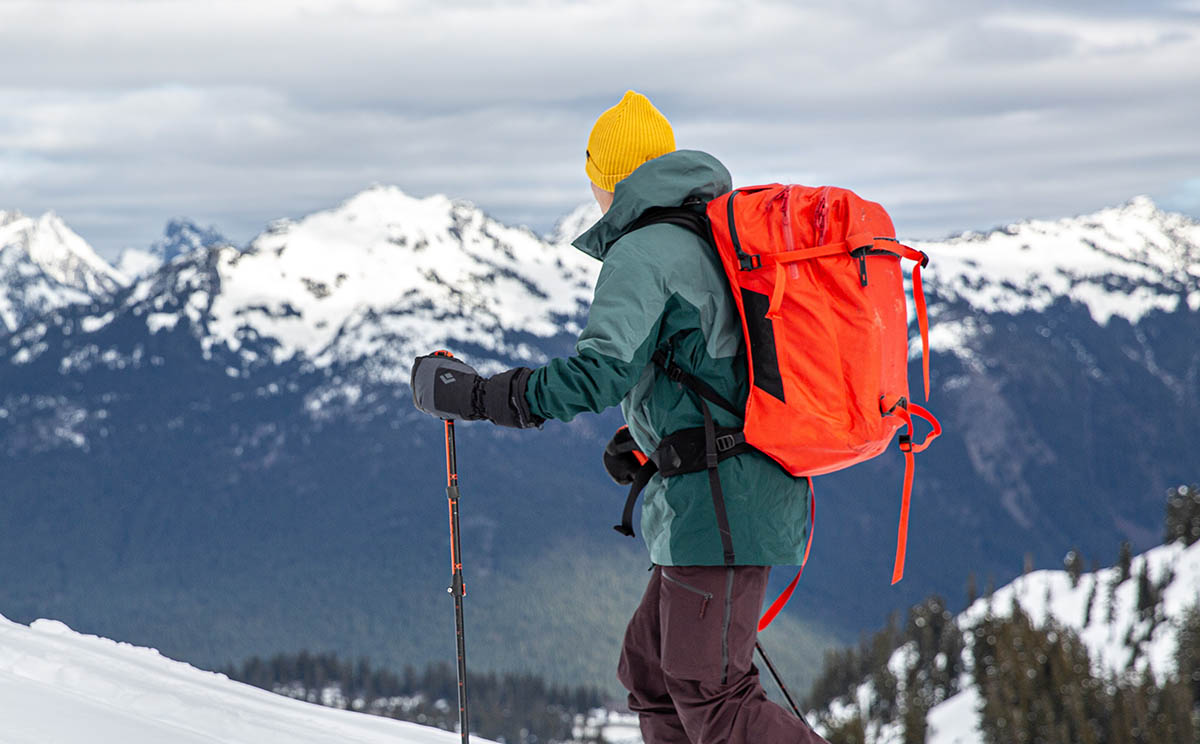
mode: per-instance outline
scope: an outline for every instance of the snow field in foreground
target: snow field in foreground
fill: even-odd
[[[39,619],[27,627],[0,616],[0,744],[450,744],[461,740],[457,734],[405,722],[319,706],[279,696],[161,656],[157,651],[73,631],[61,622]]]

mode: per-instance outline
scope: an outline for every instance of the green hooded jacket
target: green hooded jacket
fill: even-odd
[[[655,224],[622,237],[623,232],[649,207],[678,206],[691,197],[709,200],[732,189],[730,174],[718,160],[702,152],[679,150],[647,162],[616,186],[613,204],[604,217],[573,243],[577,248],[603,262],[586,326],[576,344],[576,354],[533,371],[525,395],[534,415],[568,421],[583,411],[599,412],[619,403],[633,438],[643,452],[653,452],[665,434],[703,425],[703,415],[694,394],[671,380],[650,360],[656,350],[672,347],[675,362],[732,402],[743,405],[748,395],[748,367],[740,323],[722,267],[709,244],[682,226]],[[806,480],[794,478],[766,456],[754,451],[721,461],[719,471],[737,565],[796,565],[802,561],[807,531],[809,498]],[[643,492],[641,531],[655,565],[723,565],[722,546],[707,474],[702,471],[665,478],[655,475]],[[717,426],[740,426],[740,420],[717,406],[711,406]]]

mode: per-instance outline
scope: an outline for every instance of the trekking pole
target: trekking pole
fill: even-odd
[[[770,660],[760,642],[756,641],[756,648],[772,676],[792,709],[800,720],[807,726],[809,725],[775,667]]]
[[[459,715],[462,743],[469,744],[469,736],[465,648],[465,630],[463,608],[463,598],[465,594],[465,584],[463,576],[459,532],[459,514],[458,503],[459,495],[454,420],[444,419],[447,479],[447,495],[449,507],[450,541],[452,580],[448,592],[454,596],[457,648]],[[437,351],[434,355],[452,357],[448,351]]]

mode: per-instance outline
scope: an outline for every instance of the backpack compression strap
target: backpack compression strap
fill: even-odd
[[[928,334],[929,330],[926,305],[921,276],[921,269],[928,265],[929,261],[928,255],[902,244],[894,240],[894,246],[889,246],[889,250],[894,250],[902,257],[917,262],[912,271],[912,280],[913,296],[922,343],[923,378],[925,399],[928,403],[930,390],[930,367]],[[877,238],[875,240],[893,240]],[[930,423],[937,424],[935,420]],[[919,409],[927,413],[925,409]]]
[[[614,530],[628,537],[636,537],[632,524],[633,512],[638,496],[658,470],[657,463],[652,459],[650,459],[636,471],[623,510],[621,523],[613,526]]]
[[[906,553],[910,503],[915,469],[915,461],[914,454],[925,450],[942,432],[941,426],[937,419],[926,409],[901,397],[893,404],[885,410],[885,415],[893,414],[901,418],[907,428],[907,432],[899,436],[899,446],[905,457],[905,472],[896,550],[892,581],[893,586],[903,578]],[[913,425],[911,420],[914,416],[923,419],[933,428],[921,443],[915,445],[912,440]]]

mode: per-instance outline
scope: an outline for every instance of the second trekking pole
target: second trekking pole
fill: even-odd
[[[456,630],[460,729],[463,744],[469,744],[469,735],[465,646],[465,630],[463,608],[463,600],[465,593],[459,534],[459,496],[454,421],[447,418],[444,422],[445,430],[447,485],[446,491],[449,509],[451,566],[452,572],[451,585],[448,590],[454,598]],[[436,354],[450,357],[449,351]]]

